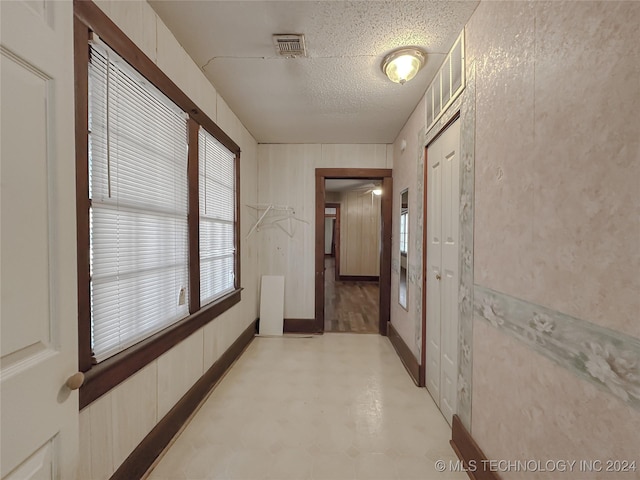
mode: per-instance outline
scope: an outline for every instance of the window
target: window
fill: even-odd
[[[402,208],[400,218],[400,253],[406,255],[408,251],[408,243],[407,245],[408,239],[408,208]]]
[[[239,194],[239,147],[127,37],[91,2],[74,2],[74,36],[76,132],[78,279],[78,333],[79,367],[86,377],[80,391],[80,409],[85,407],[240,301]]]
[[[428,88],[425,95],[426,99],[426,131],[428,131],[442,115],[447,109],[458,97],[465,87],[465,79],[464,70],[465,59],[464,30],[457,38],[440,68]]]
[[[200,256],[200,286],[201,304],[204,305],[234,288],[234,254],[235,250],[234,235],[235,201],[235,155],[214,138],[211,134],[200,128],[199,135],[199,220],[200,242],[199,246]]]
[[[90,49],[89,78],[89,153],[90,220],[92,348],[97,361],[103,360],[188,315],[187,182],[187,119],[185,114],[106,46],[94,42]]]

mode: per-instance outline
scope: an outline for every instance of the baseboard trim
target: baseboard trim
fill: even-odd
[[[310,319],[294,318],[284,318],[284,333],[304,333],[315,334],[322,333],[322,330],[318,329],[315,319],[311,318]]]
[[[350,281],[373,282],[379,282],[379,276],[369,276],[347,275],[339,275],[339,281]]]
[[[142,478],[158,457],[191,416],[230,367],[240,356],[253,339],[256,332],[256,323],[254,320],[225,352],[200,378],[178,402],[158,423],[141,442],[111,477],[111,480],[126,480]]]
[[[454,414],[452,424],[452,437],[450,444],[453,449],[460,460],[462,460],[467,473],[471,480],[500,480],[500,476],[495,472],[489,469],[490,465],[486,463],[487,458],[470,434],[463,425],[459,417]]]
[[[389,322],[388,335],[389,339],[409,374],[417,386],[420,386],[420,367],[417,360],[407,345],[398,333],[391,322]]]

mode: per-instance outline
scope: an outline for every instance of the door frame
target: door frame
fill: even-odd
[[[324,332],[324,303],[325,299],[324,264],[324,251],[325,233],[324,212],[326,195],[325,184],[325,179],[365,179],[382,181],[381,214],[380,268],[379,285],[379,332],[383,337],[387,335],[390,318],[391,290],[391,249],[393,192],[392,169],[372,168],[316,168],[316,213],[315,236],[315,321],[316,331]]]
[[[427,315],[426,311],[427,303],[427,250],[428,246],[427,225],[429,189],[428,178],[428,150],[429,146],[439,139],[444,132],[457,120],[462,116],[459,109],[438,131],[436,135],[424,146],[423,199],[423,216],[422,255],[422,309],[421,328],[422,332],[421,339],[421,355],[419,369],[418,387],[426,387],[426,354],[427,336],[426,325]]]

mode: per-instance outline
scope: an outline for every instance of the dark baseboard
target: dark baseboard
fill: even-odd
[[[111,480],[125,480],[138,479],[142,477],[186,422],[216,384],[254,338],[256,331],[256,322],[254,321],[248,327],[213,365],[200,378],[178,402],[160,421],[135,449],[111,477]]]
[[[313,334],[322,333],[322,329],[318,329],[315,319],[312,318],[310,319],[284,318],[284,333],[308,333]]]
[[[487,458],[470,434],[463,425],[457,415],[454,414],[452,424],[452,437],[450,444],[460,460],[462,460],[467,473],[471,480],[500,480],[500,476],[496,472],[489,469],[490,465],[486,462]]]
[[[406,369],[417,386],[420,386],[420,367],[417,360],[409,348],[393,326],[391,322],[388,323],[388,337],[394,347]]]
[[[365,276],[343,275],[339,275],[339,281],[351,281],[372,282],[379,282],[379,276]]]

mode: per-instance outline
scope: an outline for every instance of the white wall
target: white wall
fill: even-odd
[[[257,237],[244,240],[252,222],[245,211],[241,209],[241,265],[242,301],[91,404],[80,412],[80,432],[81,460],[79,478],[97,480],[109,478],[144,437],[194,383],[238,337],[258,315],[259,253]],[[143,1],[97,1],[98,6],[215,122],[241,147],[241,203],[255,203],[257,199],[257,145],[255,141],[147,3]]]
[[[382,144],[351,144],[347,145],[307,144],[260,144],[258,148],[258,161],[259,177],[258,194],[259,202],[289,205],[294,207],[297,215],[307,221],[309,225],[299,224],[294,238],[289,238],[284,232],[274,229],[266,229],[253,235],[259,238],[261,273],[265,275],[285,275],[285,318],[300,318],[311,319],[315,317],[314,297],[315,193],[315,168],[392,168],[391,146]],[[243,215],[251,209],[243,208]]]
[[[419,360],[419,346],[417,342],[416,330],[421,328],[421,319],[416,307],[421,301],[418,292],[416,282],[421,280],[421,276],[417,275],[421,264],[420,253],[422,249],[416,242],[417,237],[416,233],[422,226],[418,213],[418,159],[424,152],[422,140],[425,126],[425,101],[423,97],[395,140],[393,147],[394,169],[393,173],[392,250],[391,297],[391,323],[403,340]],[[408,255],[406,261],[408,265],[408,306],[406,310],[399,304],[399,269],[401,260],[399,238],[400,224],[401,192],[408,188],[409,222]],[[406,146],[403,151],[400,146],[406,141]]]

